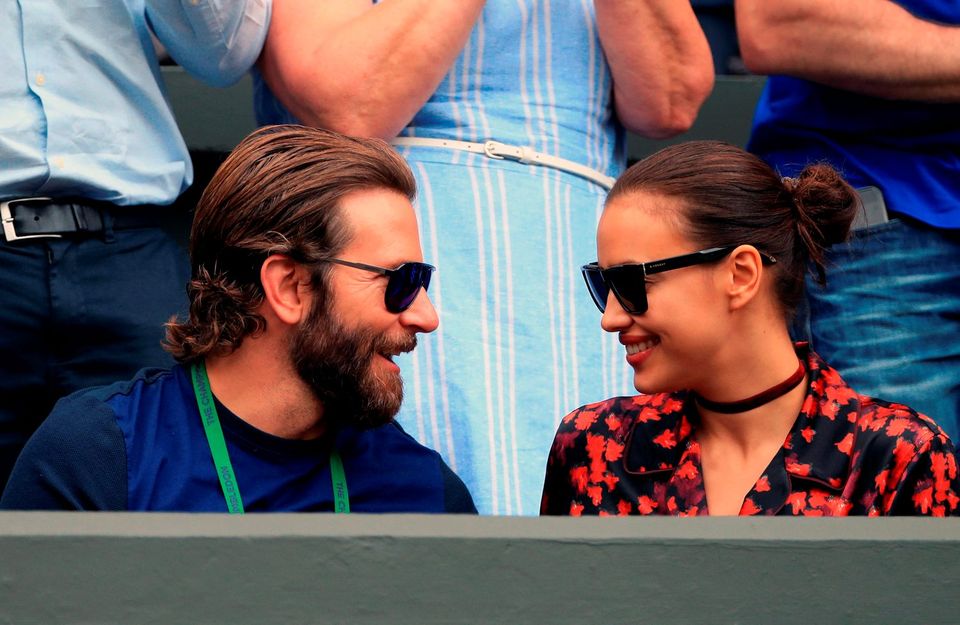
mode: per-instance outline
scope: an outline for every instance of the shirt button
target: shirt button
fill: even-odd
[[[35,80],[37,85],[39,86],[43,86],[45,84],[46,80],[45,75],[42,73],[38,73],[36,76]]]

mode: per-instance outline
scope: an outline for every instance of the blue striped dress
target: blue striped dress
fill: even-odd
[[[417,208],[425,259],[439,267],[429,292],[441,318],[438,332],[421,337],[418,350],[399,359],[405,381],[405,400],[398,421],[422,443],[439,451],[470,488],[481,514],[537,514],[548,452],[561,416],[582,404],[636,392],[616,336],[601,332],[600,317],[584,286],[578,267],[596,259],[595,232],[606,191],[596,184],[565,172],[440,148],[400,147],[418,179]],[[454,67],[402,135],[479,142],[491,139],[565,158],[616,177],[624,167],[624,135],[612,112],[612,83],[597,34],[592,0],[489,0]],[[277,106],[260,95],[258,107],[261,122],[291,121],[275,114]]]

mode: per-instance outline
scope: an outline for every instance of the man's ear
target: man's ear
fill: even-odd
[[[260,270],[260,277],[265,296],[264,305],[268,307],[280,322],[290,325],[296,325],[306,317],[310,304],[310,290],[302,288],[310,281],[309,273],[303,265],[283,254],[273,254],[265,259]]]
[[[729,297],[731,310],[740,309],[753,300],[760,288],[763,269],[762,258],[759,252],[752,245],[741,245],[735,249],[729,257],[726,264],[728,268],[726,291]]]

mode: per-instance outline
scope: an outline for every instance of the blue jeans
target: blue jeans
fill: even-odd
[[[4,292],[0,306],[0,491],[21,448],[60,397],[79,389],[129,378],[142,367],[172,365],[172,360],[161,348],[164,321],[187,310],[185,286],[189,276],[189,263],[176,235],[159,227],[109,231],[92,236],[7,243],[0,236],[0,281]]]
[[[960,423],[960,231],[939,230],[907,218],[895,218],[890,222],[855,231],[848,243],[830,249],[826,289],[808,279],[809,330],[813,348],[859,393],[907,405],[935,419],[956,443]]]

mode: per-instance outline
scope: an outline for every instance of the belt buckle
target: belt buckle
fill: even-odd
[[[484,154],[491,159],[515,161],[524,164],[529,164],[537,162],[536,156],[536,152],[524,146],[515,146],[504,144],[493,140],[489,140],[483,144]]]
[[[509,155],[504,144],[491,140],[489,140],[484,143],[483,148],[484,154],[491,159],[502,160]]]
[[[31,202],[48,202],[53,200],[49,197],[32,197],[9,200],[0,202],[0,220],[2,224],[4,236],[7,242],[34,239],[58,239],[63,237],[59,234],[50,234],[20,235],[16,234],[14,219],[11,207],[20,204]]]

